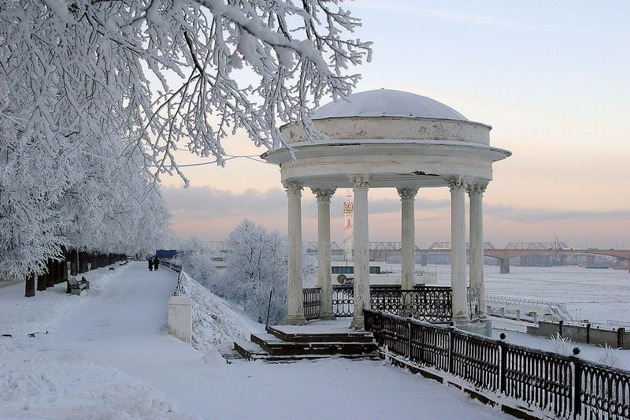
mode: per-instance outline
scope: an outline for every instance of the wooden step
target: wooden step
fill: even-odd
[[[228,349],[224,348],[218,350],[220,355],[225,359],[228,364],[231,364],[233,361],[238,360],[244,360],[244,357],[234,348],[232,348]]]
[[[312,354],[290,355],[272,355],[266,352],[256,344],[248,341],[240,341],[234,343],[234,348],[243,359],[253,361],[258,360],[271,363],[288,363],[306,360],[318,360],[330,358],[341,358],[353,360],[380,360],[377,352],[366,353],[357,355],[351,354]]]
[[[376,342],[367,342],[363,341],[357,342],[345,342],[341,341],[327,342],[298,342],[284,341],[272,334],[261,333],[251,334],[251,341],[256,344],[270,355],[274,356],[323,355],[357,355],[355,356],[374,354],[378,348]]]
[[[239,340],[234,342],[234,350],[239,354],[246,360],[254,360],[263,359],[270,354],[264,350],[258,345],[250,341],[243,340]]]
[[[284,341],[289,342],[306,342],[310,343],[319,342],[350,342],[354,343],[363,342],[369,343],[373,342],[374,338],[371,332],[360,331],[332,332],[318,331],[315,329],[306,328],[302,330],[298,328],[293,329],[285,327],[275,326],[267,326],[267,332]]]

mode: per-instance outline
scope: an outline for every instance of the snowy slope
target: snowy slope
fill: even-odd
[[[182,285],[186,295],[192,299],[193,305],[193,339],[192,346],[198,350],[205,352],[212,348],[241,339],[249,339],[251,332],[251,323],[244,319],[245,315],[237,314],[220,298],[213,294],[206,288],[183,272]]]

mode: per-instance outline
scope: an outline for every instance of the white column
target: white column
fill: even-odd
[[[320,289],[320,319],[333,319],[332,304],[331,267],[331,249],[330,226],[330,201],[332,196],[335,192],[335,189],[313,188],[312,191],[317,196],[318,210],[318,286]]]
[[[287,299],[287,316],[285,322],[287,324],[301,324],[306,322],[303,312],[302,269],[302,237],[301,214],[301,198],[302,184],[298,182],[283,182],[288,198],[288,241],[287,246],[288,250],[288,276]]]
[[[369,251],[368,212],[368,197],[369,179],[367,175],[354,175],[349,177],[354,186],[354,236],[354,314],[351,326],[353,328],[364,328],[364,322],[363,309],[370,309]]]
[[[468,320],[466,278],[466,243],[465,220],[465,188],[463,180],[460,177],[449,179],[449,186],[451,194],[451,275],[452,303],[453,321],[463,321]]]
[[[415,221],[414,200],[419,188],[398,188],[397,190],[401,200],[401,240],[402,254],[401,277],[401,290],[412,290],[415,284]]]
[[[483,228],[483,207],[482,200],[483,194],[487,186],[487,182],[479,182],[468,187],[468,193],[470,200],[470,286],[478,295],[479,313],[479,318],[486,318],[486,310],[484,280],[484,251]]]

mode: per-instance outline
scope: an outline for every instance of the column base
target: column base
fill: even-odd
[[[461,330],[481,335],[488,337],[491,337],[492,333],[492,324],[490,319],[486,318],[482,319],[470,320],[468,319],[454,320],[455,327]]]
[[[361,317],[354,316],[351,323],[350,328],[355,330],[362,329],[360,330],[364,329],[365,325],[364,322],[364,318],[363,316],[359,316]]]
[[[298,314],[300,315],[287,315],[284,322],[287,325],[303,325],[307,323],[307,321],[303,314]]]

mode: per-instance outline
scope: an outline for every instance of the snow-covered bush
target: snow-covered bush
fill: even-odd
[[[551,340],[554,351],[559,354],[563,355],[568,356],[572,354],[572,341],[570,338],[561,336],[558,332],[554,335],[550,336],[550,340]]]
[[[604,351],[597,357],[597,362],[608,366],[618,368],[620,365],[619,353],[618,349],[613,348],[606,343],[604,346],[599,345]]]

